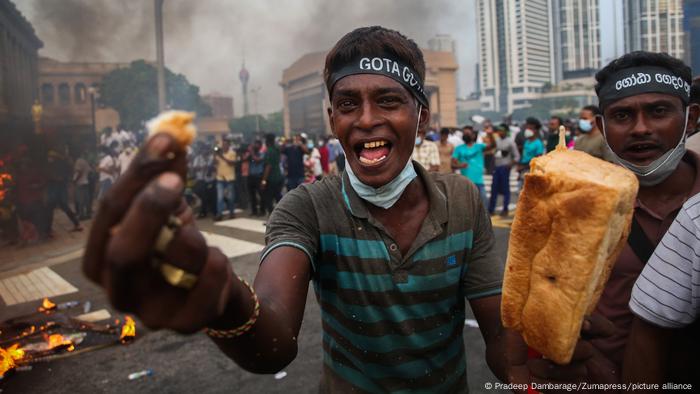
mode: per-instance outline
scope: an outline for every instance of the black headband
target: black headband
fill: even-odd
[[[335,84],[341,79],[349,75],[364,74],[376,74],[385,76],[394,79],[410,91],[420,104],[427,108],[429,105],[428,100],[423,87],[423,83],[417,73],[413,71],[410,67],[397,60],[384,56],[378,57],[365,57],[351,61],[335,69],[331,70],[328,89],[330,94]]]
[[[630,96],[647,93],[659,93],[672,95],[680,98],[685,105],[689,104],[690,92],[690,84],[681,77],[675,75],[669,70],[665,68],[652,66],[643,66],[631,68],[623,69],[609,77],[598,92],[598,96],[601,109],[616,101]]]

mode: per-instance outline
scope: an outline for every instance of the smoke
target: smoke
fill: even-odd
[[[399,30],[425,48],[429,38],[439,33],[451,34],[457,42],[461,76],[461,90],[464,95],[473,87],[473,66],[476,61],[475,0],[353,0],[301,0],[285,2],[269,0],[165,0],[164,11],[165,59],[168,68],[185,75],[205,93],[217,92],[234,96],[237,116],[241,114],[242,100],[238,73],[245,57],[245,64],[251,75],[249,88],[260,88],[257,111],[264,113],[279,110],[282,106],[282,91],[279,85],[283,70],[305,53],[329,49],[342,35],[359,26],[380,25]],[[40,54],[65,61],[89,61],[126,62],[140,58],[155,59],[154,0],[22,0],[17,6],[31,22],[45,45]],[[255,104],[251,98],[251,110],[256,111]]]

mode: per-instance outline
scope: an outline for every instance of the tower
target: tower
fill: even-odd
[[[244,108],[243,109],[243,115],[245,116],[249,115],[248,87],[248,83],[250,76],[248,71],[245,67],[244,61],[242,67],[239,73],[239,79],[242,85],[243,101]]]

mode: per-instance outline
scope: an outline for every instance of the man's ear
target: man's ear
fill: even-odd
[[[429,127],[430,123],[431,114],[429,109],[424,106],[421,106],[421,109],[418,115],[419,117],[419,130],[425,130]]]
[[[332,134],[336,139],[337,137],[337,135],[335,130],[333,114],[332,107],[329,106],[327,109],[328,119],[329,119],[329,123],[331,130]]]
[[[596,115],[595,118],[594,118],[597,129],[601,131],[604,130],[603,127],[603,115]]]

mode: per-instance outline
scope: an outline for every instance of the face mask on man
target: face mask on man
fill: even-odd
[[[415,141],[415,146],[419,146],[422,142],[422,138],[420,136],[416,136]]]
[[[591,121],[584,119],[579,119],[578,125],[581,132],[586,133],[590,132],[592,130],[593,126]]]
[[[534,137],[534,131],[530,130],[531,129],[526,129],[524,132],[524,137],[528,139]]]
[[[354,173],[346,158],[345,171],[347,172],[350,183],[353,189],[360,197],[376,206],[386,209],[391,208],[401,196],[405,189],[412,180],[417,177],[411,157],[411,153],[406,164],[401,172],[392,180],[386,184],[377,188],[367,185],[361,182]],[[418,107],[418,120],[415,133],[417,135],[420,122],[421,104]],[[416,142],[421,137],[416,136]]]
[[[657,185],[665,180],[675,171],[686,151],[685,143],[687,136],[687,122],[689,114],[687,106],[686,108],[683,133],[677,145],[668,151],[648,165],[637,165],[621,158],[612,150],[607,142],[606,130],[604,117],[601,115],[602,130],[606,143],[606,147],[613,157],[619,164],[633,172],[637,176],[640,185],[645,187]]]

